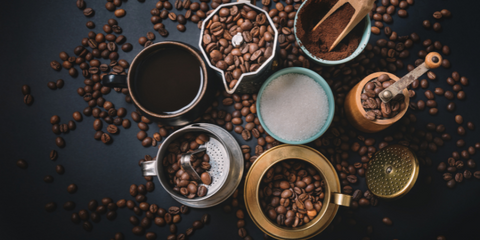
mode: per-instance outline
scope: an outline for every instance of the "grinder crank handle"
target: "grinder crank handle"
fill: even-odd
[[[197,153],[204,151],[206,151],[206,149],[207,148],[203,147],[201,148],[200,148],[195,151],[189,153],[183,154],[182,155],[180,159],[180,163],[183,170],[188,173],[193,180],[198,182],[202,182],[200,177],[191,164],[191,156]]]
[[[379,98],[383,101],[381,102],[387,103],[391,100],[397,95],[401,93],[404,89],[416,79],[417,79],[429,70],[437,68],[441,65],[442,59],[439,53],[435,52],[430,52],[425,58],[425,62],[421,64],[416,68],[407,74],[399,80],[379,93]]]

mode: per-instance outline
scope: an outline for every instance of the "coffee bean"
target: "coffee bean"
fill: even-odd
[[[43,180],[44,180],[44,182],[48,183],[52,183],[54,179],[52,176],[48,175],[46,176],[45,176]]]
[[[138,236],[143,235],[144,231],[144,228],[140,226],[136,226],[132,228],[132,230],[133,234]]]
[[[211,177],[209,173],[207,172],[205,172],[201,174],[201,178],[202,182],[206,185],[210,185],[211,183]]]
[[[76,192],[77,190],[77,188],[76,184],[70,184],[67,188],[67,192],[71,194]]]
[[[133,49],[133,45],[129,43],[126,43],[121,46],[123,47],[121,47],[124,52],[129,52]]]
[[[463,181],[463,177],[464,177],[462,173],[457,173],[455,176],[455,181],[459,183],[461,183]]]
[[[55,211],[57,206],[55,202],[50,202],[45,205],[45,209],[47,212],[51,212]]]
[[[146,239],[149,240],[153,240],[157,238],[157,237],[156,233],[152,232],[147,232],[145,236]]]
[[[359,205],[363,207],[366,207],[370,205],[370,201],[368,199],[364,198],[360,198],[358,202]]]
[[[180,208],[176,206],[171,206],[168,210],[168,212],[172,215],[174,215],[179,214],[180,210]]]
[[[111,124],[107,126],[107,131],[112,134],[114,134],[118,133],[118,127],[112,124]]]
[[[386,217],[382,219],[382,221],[385,225],[390,226],[393,224],[392,220],[390,218]]]
[[[192,225],[193,228],[197,230],[203,228],[203,224],[204,225],[202,221],[198,220],[196,221],[194,221]]]
[[[76,205],[73,201],[67,201],[63,206],[64,209],[68,211],[70,211],[74,209]]]
[[[357,182],[357,177],[354,175],[348,175],[347,177],[347,181],[353,184]]]
[[[242,136],[245,141],[247,141],[251,139],[251,132],[249,130],[245,129],[242,131]]]
[[[461,125],[463,122],[463,117],[460,115],[456,115],[455,117],[455,121],[456,123]]]
[[[179,32],[184,32],[186,30],[185,25],[181,24],[178,24],[177,26],[177,30],[181,31]]]
[[[452,174],[450,173],[444,173],[443,176],[443,180],[447,181],[447,182],[451,180],[452,178],[453,180]]]
[[[125,16],[126,15],[126,11],[123,9],[118,9],[116,10],[115,10],[114,14],[116,17],[121,18]]]
[[[73,113],[73,116],[74,120],[78,122],[82,120],[82,116],[80,112],[77,111]]]
[[[201,222],[204,224],[208,224],[210,221],[210,215],[207,213],[205,213],[201,218]]]
[[[25,160],[21,159],[17,160],[16,164],[19,168],[24,169],[26,169],[28,166],[27,162]]]
[[[437,168],[438,171],[440,172],[444,172],[446,170],[446,166],[447,167],[445,162],[440,162]]]
[[[107,144],[111,142],[111,138],[109,134],[105,133],[104,132],[101,136],[101,141],[105,144]]]
[[[453,179],[449,180],[447,183],[447,187],[452,188],[454,188],[456,183],[457,182]]]
[[[431,24],[429,20],[424,20],[423,23],[423,27],[426,29],[430,29],[431,28]]]
[[[242,228],[238,229],[238,234],[241,238],[245,238],[247,236],[247,232],[245,228]]]
[[[30,89],[29,85],[23,85],[22,88],[22,94],[25,95],[30,94]]]
[[[65,146],[65,142],[63,138],[59,136],[56,138],[56,145],[61,148],[64,148]]]
[[[24,103],[27,105],[31,105],[33,103],[33,99],[32,95],[28,94],[27,93],[24,97]]]
[[[95,23],[91,21],[89,21],[86,23],[86,27],[90,29],[96,28],[95,27]]]
[[[76,7],[82,10],[86,7],[86,4],[84,0],[77,0],[76,5],[78,6]]]
[[[83,11],[83,12],[86,17],[90,17],[94,15],[94,10],[91,8],[85,8]]]
[[[81,220],[87,221],[89,217],[89,214],[87,210],[83,209],[79,211],[78,214],[78,215]]]
[[[352,196],[352,198],[354,201],[358,201],[361,197],[362,195],[362,191],[360,189],[356,189],[358,190],[355,190]]]
[[[56,82],[51,81],[47,83],[47,85],[50,89],[55,90],[57,87],[55,83]]]

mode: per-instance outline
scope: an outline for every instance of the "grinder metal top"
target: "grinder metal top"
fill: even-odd
[[[373,194],[381,198],[392,199],[399,198],[409,192],[414,185],[419,173],[419,163],[417,157],[409,148],[402,145],[392,145],[382,149],[375,154],[370,161],[366,173],[366,180],[368,188],[371,192]]]

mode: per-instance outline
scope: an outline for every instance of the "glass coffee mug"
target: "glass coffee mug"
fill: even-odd
[[[202,115],[212,102],[219,82],[213,70],[207,67],[199,51],[184,43],[168,41],[156,43],[144,49],[136,56],[132,62],[127,75],[104,75],[102,79],[103,86],[128,88],[131,98],[142,115],[154,121],[171,126],[182,126],[191,123]]]

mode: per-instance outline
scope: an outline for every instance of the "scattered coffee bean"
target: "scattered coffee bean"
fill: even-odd
[[[75,193],[77,191],[77,187],[76,184],[70,184],[67,188],[67,192],[71,194]]]
[[[31,105],[33,102],[33,96],[30,94],[26,94],[24,97],[24,103],[27,105]]]
[[[390,218],[386,217],[382,219],[382,221],[385,225],[390,226],[393,224],[392,220]]]
[[[21,159],[17,160],[16,164],[19,168],[24,169],[26,169],[28,166],[27,162],[25,160]]]
[[[56,138],[56,145],[61,148],[64,148],[65,146],[65,142],[63,138],[59,136]]]
[[[57,206],[55,202],[50,202],[45,205],[45,209],[47,212],[51,212],[55,211]]]
[[[126,11],[123,9],[118,9],[116,10],[115,10],[114,14],[116,17],[121,18],[125,16],[126,15]]]

